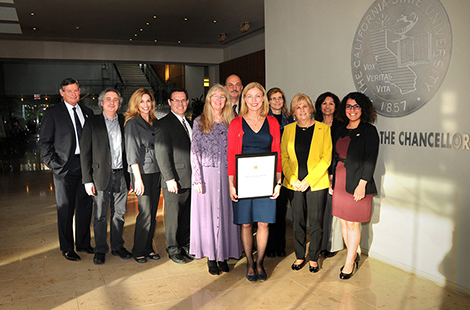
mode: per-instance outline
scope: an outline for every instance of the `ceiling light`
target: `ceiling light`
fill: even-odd
[[[140,28],[141,33],[143,30],[143,28]]]
[[[240,30],[242,33],[248,31],[250,27],[250,24],[247,20],[246,22],[242,22],[240,25]]]
[[[218,36],[218,41],[221,43],[225,41],[227,37],[228,36],[224,33],[220,33]]]
[[[178,44],[181,44],[181,41],[179,39]]]
[[[130,38],[129,41],[132,41],[134,39]]]
[[[38,29],[35,27],[32,28],[34,32],[35,31]]]
[[[136,32],[134,36],[137,37],[138,36]]]
[[[186,17],[183,19],[186,21],[188,21],[188,18]]]
[[[152,17],[155,19],[158,17],[155,15]]]
[[[156,43],[159,41],[156,39],[153,41]]]
[[[33,16],[36,14],[33,12],[31,12],[30,15]]]
[[[213,20],[213,23],[216,23],[217,21],[218,20]]]
[[[80,27],[78,26],[77,25],[76,30],[80,30]]]

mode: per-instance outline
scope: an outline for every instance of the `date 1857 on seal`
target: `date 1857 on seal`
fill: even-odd
[[[397,117],[407,115],[417,110],[432,98],[436,93],[443,81],[450,63],[452,40],[451,26],[446,11],[438,0],[377,0],[369,8],[362,19],[357,29],[352,47],[351,60],[353,79],[357,90],[369,96],[379,114],[390,117]]]

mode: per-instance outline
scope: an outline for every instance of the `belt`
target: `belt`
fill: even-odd
[[[345,163],[346,159],[347,158],[338,158],[338,161]]]
[[[124,170],[122,169],[124,168],[121,168],[117,169],[111,169],[112,174],[113,173],[116,173]]]

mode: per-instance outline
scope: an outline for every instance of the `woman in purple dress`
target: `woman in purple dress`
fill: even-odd
[[[237,259],[241,256],[242,250],[239,227],[233,223],[232,203],[230,197],[227,167],[227,136],[229,124],[233,117],[231,106],[226,104],[229,95],[222,85],[216,84],[209,90],[205,102],[204,110],[201,116],[197,117],[194,122],[191,150],[192,184],[190,251],[197,259],[208,257],[208,270],[210,274],[215,275],[229,271],[227,260],[232,257]]]

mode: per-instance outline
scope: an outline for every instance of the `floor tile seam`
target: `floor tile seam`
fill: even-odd
[[[357,299],[358,300],[359,300],[374,308],[375,309],[380,309],[376,304],[374,307],[374,305],[370,303],[366,300],[361,298],[361,297],[354,295],[353,292],[365,289],[369,289],[371,287],[367,287],[363,288],[348,292],[346,293]]]
[[[182,300],[183,299],[179,297],[170,285],[166,280],[166,279],[162,277],[162,280],[167,286],[174,295],[178,300]]]

